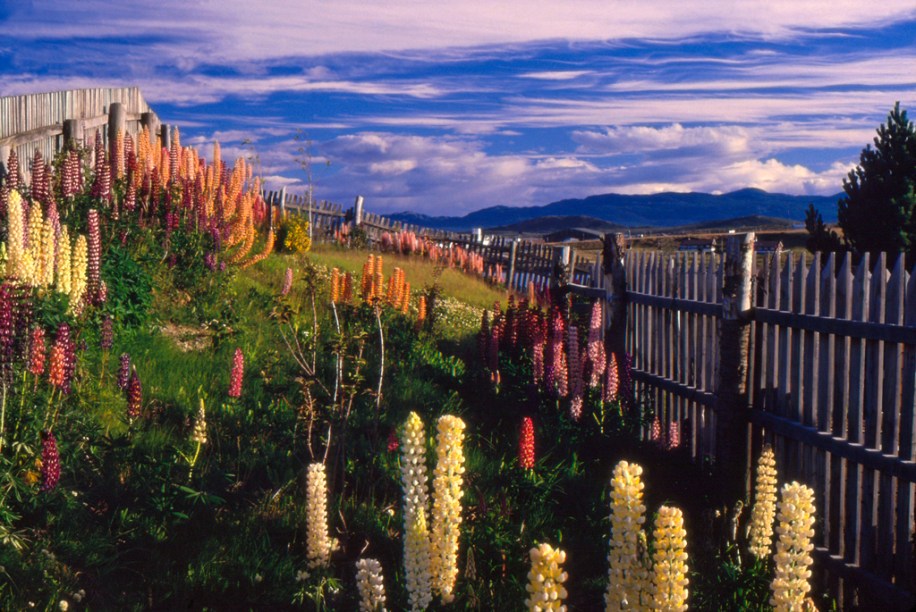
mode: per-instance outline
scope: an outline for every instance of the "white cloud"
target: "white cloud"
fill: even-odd
[[[519,75],[519,77],[539,80],[558,81],[563,81],[577,79],[585,75],[591,74],[589,70],[568,70],[566,71],[550,71],[526,72]]]

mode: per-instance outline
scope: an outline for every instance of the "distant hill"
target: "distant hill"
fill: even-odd
[[[593,217],[577,215],[561,216],[548,215],[506,225],[488,228],[495,232],[509,232],[519,234],[544,234],[564,229],[579,228],[585,228],[601,232],[609,232],[622,230],[624,226]]]
[[[818,208],[827,222],[835,221],[838,195],[828,196],[799,196],[771,193],[756,189],[744,189],[720,195],[702,193],[663,193],[647,195],[602,194],[580,199],[567,199],[540,206],[519,207],[497,206],[478,210],[462,217],[430,216],[406,212],[389,215],[394,219],[427,227],[461,231],[467,231],[475,227],[490,228],[511,226],[535,219],[547,217],[568,217],[591,218],[627,227],[665,227],[707,223],[727,219],[758,216],[788,219],[803,222],[806,208],[811,204]]]

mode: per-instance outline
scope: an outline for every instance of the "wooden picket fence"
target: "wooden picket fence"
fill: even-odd
[[[843,607],[909,609],[916,604],[914,581],[914,412],[916,408],[916,271],[906,272],[902,256],[889,263],[886,253],[854,263],[850,255],[816,255],[812,258],[788,253],[752,257],[745,281],[751,293],[747,308],[740,314],[741,326],[750,331],[739,360],[745,362],[738,405],[723,404],[723,370],[734,370],[734,355],[724,355],[727,329],[722,319],[729,302],[722,289],[729,285],[728,256],[720,254],[628,252],[623,264],[626,282],[608,290],[610,301],[627,305],[614,324],[626,326],[626,350],[632,354],[636,390],[658,412],[664,432],[672,421],[680,425],[682,443],[693,458],[742,462],[746,476],[765,442],[775,448],[780,482],[797,480],[815,489],[817,513],[815,556],[821,580]],[[740,414],[751,427],[743,457],[722,455],[723,429],[718,419]]]

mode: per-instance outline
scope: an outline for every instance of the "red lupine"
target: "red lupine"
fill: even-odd
[[[131,374],[127,386],[127,415],[130,420],[135,419],[140,416],[142,404],[142,387],[140,379],[137,373],[136,368],[132,368]]]
[[[75,366],[75,347],[70,338],[70,331],[68,323],[60,323],[50,354],[49,373],[49,383],[65,393],[70,393],[70,384]]]
[[[52,432],[47,431],[42,434],[42,452],[40,476],[41,481],[40,492],[46,492],[55,488],[58,483],[61,471],[59,453],[57,446],[56,440]]]
[[[535,451],[534,428],[533,422],[531,418],[526,416],[522,420],[519,438],[519,464],[522,469],[533,469],[535,462]]]
[[[44,330],[40,325],[32,329],[30,341],[29,358],[29,372],[37,377],[42,375],[44,372],[46,357],[45,334]]]
[[[244,366],[244,356],[240,348],[236,348],[233,359],[231,374],[230,379],[230,384],[228,393],[229,397],[237,398],[241,396]]]

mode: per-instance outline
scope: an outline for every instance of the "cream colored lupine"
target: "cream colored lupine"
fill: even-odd
[[[55,287],[57,292],[70,295],[72,283],[71,272],[71,247],[68,229],[66,225],[62,225],[58,243],[55,267]]]
[[[328,493],[325,466],[321,463],[313,463],[308,467],[307,476],[307,550],[308,564],[310,568],[326,567],[329,563],[332,543],[328,533],[327,504]]]
[[[34,258],[32,248],[24,250],[19,259],[15,276],[26,285],[34,287],[37,283],[37,262]]]
[[[381,565],[377,559],[368,558],[357,561],[356,566],[357,570],[356,581],[360,599],[359,608],[360,612],[386,612],[385,603],[386,599]]]
[[[424,610],[432,601],[430,567],[430,545],[427,521],[428,501],[428,491],[424,426],[420,418],[415,412],[411,412],[403,428],[400,447],[402,452],[401,476],[404,495],[404,527],[405,531],[404,552],[405,576],[411,610],[415,611]]]
[[[794,482],[783,485],[777,516],[778,521],[775,560],[776,571],[771,586],[772,596],[769,603],[777,612],[802,610],[810,588],[809,579],[811,575],[810,566],[813,560],[810,554],[814,547],[811,541],[814,535],[813,527],[815,520],[814,490],[802,484]]]
[[[655,521],[652,584],[653,601],[651,609],[666,612],[678,612],[687,610],[688,583],[687,572],[686,533],[682,511],[675,507],[661,506]]]
[[[28,248],[32,253],[33,259],[39,260],[41,251],[41,233],[43,228],[44,220],[40,203],[33,200],[29,206],[28,223]]]
[[[752,509],[749,527],[749,549],[758,558],[766,558],[770,556],[772,547],[773,526],[776,513],[777,483],[777,473],[775,465],[775,457],[772,447],[766,446],[763,450],[758,461],[757,474],[755,488],[755,501]]]
[[[7,210],[8,214],[8,232],[7,255],[7,265],[6,272],[8,276],[18,276],[19,270],[19,263],[22,257],[24,250],[24,220],[22,203],[22,199],[18,191],[14,190],[10,192]]]
[[[74,246],[71,253],[71,279],[69,308],[72,313],[76,313],[80,311],[82,307],[82,300],[86,291],[87,279],[88,251],[88,245],[85,235],[79,235],[76,239]]]
[[[462,447],[465,424],[460,418],[450,415],[444,415],[439,418],[437,428],[437,463],[434,473],[433,488],[432,521],[430,539],[430,569],[433,591],[439,594],[444,604],[452,601],[455,582],[458,574],[457,559],[461,521],[461,500],[463,489],[464,457]]]
[[[608,558],[609,567],[607,591],[605,595],[606,611],[613,611],[638,607],[642,601],[645,582],[645,569],[638,557],[638,545],[639,533],[645,521],[645,507],[642,496],[644,484],[641,480],[642,469],[639,465],[621,461],[615,467],[611,483],[611,534]]]
[[[55,251],[56,249],[54,228],[50,219],[45,219],[41,235],[41,261],[40,286],[44,287],[48,287],[52,286],[54,282],[55,264]]]
[[[191,437],[191,441],[196,443],[202,445],[207,443],[207,427],[206,420],[205,403],[203,398],[199,398],[199,406],[196,417],[194,426]]]
[[[566,553],[559,548],[555,549],[547,543],[541,543],[538,547],[530,549],[529,553],[531,564],[531,568],[527,576],[528,582],[526,589],[528,597],[524,602],[530,612],[538,612],[553,610],[565,612],[567,608],[563,602],[568,594],[563,584],[567,579],[567,573],[562,570],[562,566],[566,559]]]

